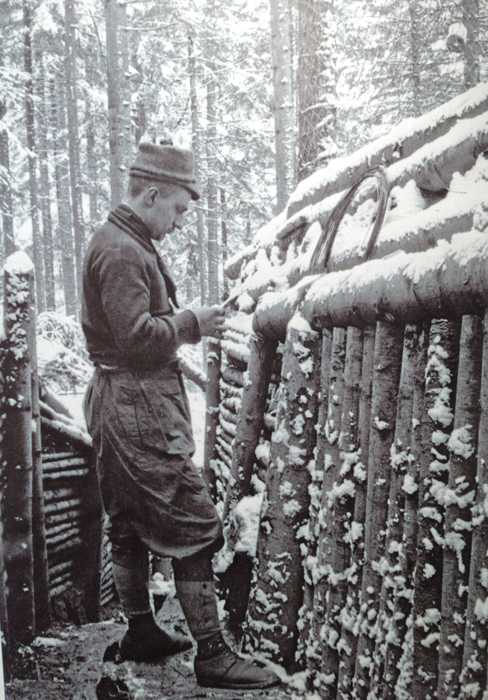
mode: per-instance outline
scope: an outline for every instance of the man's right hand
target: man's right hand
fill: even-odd
[[[225,323],[225,312],[223,308],[219,306],[206,307],[204,306],[192,310],[197,317],[200,329],[201,336],[210,336],[218,338],[221,338],[223,333],[226,328]]]

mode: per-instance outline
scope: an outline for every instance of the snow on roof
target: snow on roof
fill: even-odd
[[[420,118],[405,120],[388,134],[365,146],[350,156],[337,159],[302,182],[290,198],[288,208],[258,231],[251,245],[233,257],[227,267],[229,277],[238,280],[230,295],[238,297],[236,307],[248,314],[263,306],[274,306],[272,298],[276,293],[285,292],[287,307],[294,295],[293,289],[299,280],[307,275],[312,254],[323,229],[340,198],[366,171],[372,163],[384,161],[392,185],[385,218],[371,257],[378,260],[402,250],[408,253],[428,250],[443,240],[449,241],[457,234],[465,235],[474,228],[480,231],[488,229],[488,161],[485,155],[488,144],[488,83],[483,83]],[[329,259],[327,271],[350,269],[363,261],[363,245],[370,230],[375,207],[373,197],[374,187],[360,193],[341,221]]]

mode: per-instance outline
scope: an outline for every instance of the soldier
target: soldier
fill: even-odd
[[[245,689],[270,687],[279,681],[274,673],[237,655],[224,642],[219,622],[211,557],[223,545],[222,524],[203,482],[191,459],[194,449],[188,402],[175,352],[183,343],[196,343],[204,336],[220,337],[224,329],[224,310],[220,307],[202,307],[192,310],[178,310],[174,281],[152,242],[182,230],[190,202],[200,197],[194,171],[192,152],[165,143],[141,143],[131,173],[125,201],[109,214],[108,221],[92,236],[84,262],[82,323],[91,360],[96,367],[85,398],[85,413],[97,456],[97,467],[104,507],[110,519],[114,580],[129,626],[120,644],[122,660],[151,661],[192,647],[187,638],[167,633],[156,624],[150,606],[148,588],[148,550],[161,557],[172,557],[177,594],[191,632],[198,646],[194,667],[198,683],[204,686]]]

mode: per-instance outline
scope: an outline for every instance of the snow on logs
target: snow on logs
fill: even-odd
[[[413,323],[422,318],[449,318],[460,320],[464,314],[481,312],[488,303],[488,233],[473,231],[467,234],[456,235],[450,244],[442,242],[435,248],[426,252],[408,254],[401,252],[383,260],[367,262],[350,270],[305,278],[293,288],[285,292],[265,295],[258,306],[254,316],[254,330],[269,338],[283,339],[289,321],[297,309],[309,323],[326,327],[369,326],[381,320],[399,324]]]
[[[315,423],[317,419],[318,397],[317,387],[320,375],[320,345],[317,334],[300,318],[290,324],[284,353],[278,402],[277,427],[272,436],[270,462],[267,472],[266,502],[262,511],[257,555],[259,564],[257,582],[251,593],[249,616],[249,629],[250,643],[292,669],[296,666],[295,655],[298,636],[298,612],[302,602],[303,573],[301,542],[305,543],[309,503],[308,487],[311,479],[310,471],[313,464]]]

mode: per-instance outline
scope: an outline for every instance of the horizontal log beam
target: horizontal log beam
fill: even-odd
[[[367,262],[351,270],[305,278],[294,288],[287,292],[265,295],[255,312],[254,323],[256,331],[270,338],[284,339],[288,322],[298,308],[308,322],[325,327],[370,326],[381,320],[399,324],[414,323],[422,318],[445,318],[459,321],[464,314],[480,313],[488,303],[488,234],[473,230],[469,233],[455,236],[450,245],[440,245],[427,253],[408,254],[401,252],[388,259]]]

